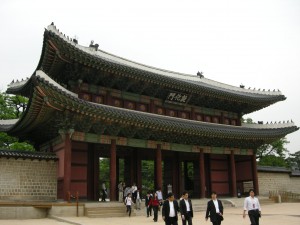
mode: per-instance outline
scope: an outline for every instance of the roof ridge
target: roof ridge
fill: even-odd
[[[141,63],[130,60],[99,49],[95,49],[95,47],[88,47],[79,45],[77,41],[75,42],[57,29],[53,23],[47,27],[47,30],[53,32],[65,41],[77,48],[91,55],[96,57],[103,58],[109,61],[131,67],[167,77],[171,77],[171,78],[197,82],[198,84],[202,83],[210,85],[221,88],[226,90],[230,90],[237,91],[243,93],[248,93],[264,95],[272,95],[276,96],[278,95],[282,95],[281,91],[277,90],[270,91],[270,88],[268,91],[257,89],[246,89],[239,86],[235,86],[206,78],[204,77],[200,78],[199,76],[172,71],[151,66]]]

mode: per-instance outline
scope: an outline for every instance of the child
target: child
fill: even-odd
[[[130,218],[131,215],[131,206],[133,203],[133,199],[132,201],[131,195],[129,192],[127,196],[125,199],[125,204],[127,209],[126,212],[127,214],[128,212]]]

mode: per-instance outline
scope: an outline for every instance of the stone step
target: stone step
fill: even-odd
[[[126,212],[126,208],[123,204],[123,206],[112,206],[106,207],[102,206],[96,207],[85,207],[85,216],[92,218],[99,218],[118,217],[125,217],[129,215]],[[131,217],[136,215],[134,211],[134,209],[132,209]]]

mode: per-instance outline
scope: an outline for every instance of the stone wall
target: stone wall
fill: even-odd
[[[284,172],[275,172],[259,171],[258,174],[259,189],[260,195],[264,196],[268,196],[269,195],[269,191],[286,191],[300,194],[300,176],[290,176],[290,173]]]
[[[47,160],[29,159],[24,159],[6,158],[2,157],[4,158],[0,158],[0,200],[3,201],[19,200],[22,201],[52,201],[57,199],[57,162],[53,160],[45,161]]]

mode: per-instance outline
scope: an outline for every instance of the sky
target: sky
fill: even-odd
[[[261,121],[283,121],[292,120],[300,127],[300,86],[299,82],[300,68],[300,1],[296,0],[239,0],[201,1],[153,0],[149,1],[127,0],[94,1],[90,0],[81,1],[57,0],[46,1],[42,0],[0,0],[0,26],[1,30],[0,39],[0,91],[5,91],[9,83],[13,80],[29,77],[33,74],[38,64],[41,54],[44,29],[53,21],[58,29],[71,38],[77,37],[80,45],[88,46],[92,40],[99,45],[100,49],[125,58],[148,65],[169,70],[196,75],[197,71],[202,71],[205,77],[217,81],[235,86],[242,84],[247,88],[266,89],[279,89],[288,99],[272,105],[257,112],[245,115],[245,118],[252,118],[254,122]],[[287,135],[289,143],[286,147],[292,153],[300,150],[300,131]]]

